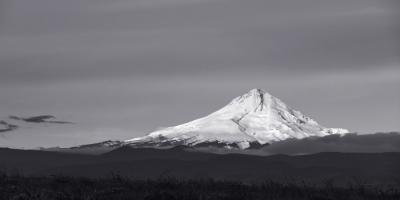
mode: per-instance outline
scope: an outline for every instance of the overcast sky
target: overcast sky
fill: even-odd
[[[262,88],[327,127],[340,127],[363,133],[400,130],[400,28],[396,11],[399,7],[395,0],[114,0],[0,0],[0,116],[4,119],[9,115],[29,116],[43,114],[55,115],[61,120],[77,122],[72,125],[42,125],[38,128],[33,125],[16,131],[1,133],[0,146],[18,147],[67,146],[100,141],[107,139],[127,139],[146,134],[160,127],[176,125],[204,116],[223,106],[233,98],[242,94],[253,88]]]

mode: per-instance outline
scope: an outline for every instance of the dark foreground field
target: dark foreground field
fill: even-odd
[[[400,199],[400,190],[395,188],[390,188],[370,187],[358,185],[349,185],[345,187],[338,187],[333,185],[328,182],[321,186],[316,186],[298,183],[288,183],[266,182],[258,184],[246,184],[239,182],[229,181],[201,180],[181,180],[170,178],[166,178],[154,180],[133,180],[117,176],[96,179],[58,176],[48,177],[35,177],[9,176],[4,174],[0,178],[0,199],[6,199],[53,200],[57,199],[76,200],[89,200],[94,199],[103,200],[118,200],[122,199],[147,200],[172,200],[176,199],[195,200],[228,200],[232,199],[243,200],[269,199],[278,200],[332,200],[336,199],[345,200],[377,200],[396,200]]]
[[[136,149],[125,147],[101,155],[84,155],[28,150],[0,149],[0,171],[4,172],[0,177],[0,199],[35,199],[39,200],[56,199],[103,199],[107,200],[130,199],[153,199],[157,200],[170,199],[206,200],[211,199],[228,199],[249,200],[253,199],[296,200],[310,199],[319,200],[342,200],[387,199],[400,200],[400,153],[321,153],[309,155],[297,156],[278,155],[270,156],[257,156],[234,154],[222,155],[190,151],[186,149],[178,148],[164,150],[150,149]]]
[[[322,184],[327,180],[331,180],[335,185],[346,185],[350,182],[371,185],[391,185],[400,183],[400,153],[323,153],[299,156],[276,155],[272,156],[257,156],[233,154],[222,155],[187,151],[183,149],[170,149],[166,150],[121,148],[102,155],[82,155],[28,150],[0,149],[0,169],[9,173],[16,173],[27,176],[44,177],[54,175],[62,175],[72,177],[100,178],[109,176],[109,174],[116,174],[138,180],[157,179],[167,177],[175,177],[179,179],[208,179],[237,181],[248,183],[255,182],[259,183],[268,180],[284,183],[294,180],[303,180],[317,185]]]

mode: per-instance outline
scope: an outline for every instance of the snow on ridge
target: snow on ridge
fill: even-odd
[[[279,99],[260,89],[253,89],[245,94],[235,98],[227,105],[209,115],[184,124],[155,131],[143,137],[126,140],[125,143],[135,146],[137,144],[150,143],[154,145],[165,143],[176,143],[193,146],[203,143],[212,142],[225,143],[230,145],[233,144],[242,149],[249,148],[250,143],[256,142],[260,144],[266,144],[291,138],[295,138],[299,139],[314,136],[324,136],[332,134],[344,134],[350,132],[345,129],[326,128],[320,125],[314,120],[304,115],[300,112],[289,107]]]

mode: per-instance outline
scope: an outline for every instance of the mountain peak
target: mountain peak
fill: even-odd
[[[205,117],[183,124],[173,127],[166,128],[153,132],[146,136],[125,141],[129,144],[139,146],[147,145],[156,146],[184,145],[191,146],[206,144],[222,144],[228,147],[238,147],[242,149],[249,148],[251,144],[257,143],[261,145],[277,141],[293,138],[299,139],[312,136],[323,136],[331,134],[343,134],[349,132],[344,129],[339,129],[325,128],[312,119],[293,109],[288,106],[279,99],[273,96],[261,89],[253,89],[246,93],[233,99],[229,104]]]
[[[244,112],[246,112],[255,111],[253,112],[265,110],[264,109],[276,98],[273,96],[261,89],[255,88],[257,89],[253,89],[246,93],[233,99],[229,104],[222,109],[221,110],[231,109],[238,110],[243,110],[244,108]]]
[[[263,99],[265,95],[266,96],[271,96],[270,94],[261,89],[260,89],[257,88],[253,89],[246,93],[236,98],[243,99],[249,99],[247,98],[254,99]]]
[[[263,89],[257,88],[253,88],[255,89],[251,89],[248,93],[249,93],[257,95],[264,95],[266,93]]]

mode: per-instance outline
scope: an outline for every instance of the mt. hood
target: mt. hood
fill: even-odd
[[[312,119],[293,109],[288,106],[279,99],[260,89],[253,89],[247,93],[234,99],[226,106],[207,116],[187,123],[172,127],[165,128],[151,133],[146,136],[132,139],[124,141],[125,144],[135,147],[154,147],[175,146],[182,145],[195,147],[212,146],[216,145],[220,147],[245,149],[252,148],[256,148],[266,144],[291,138],[295,138],[299,139],[307,137],[318,136],[324,136],[332,134],[344,134],[349,132],[347,129],[325,128]]]

